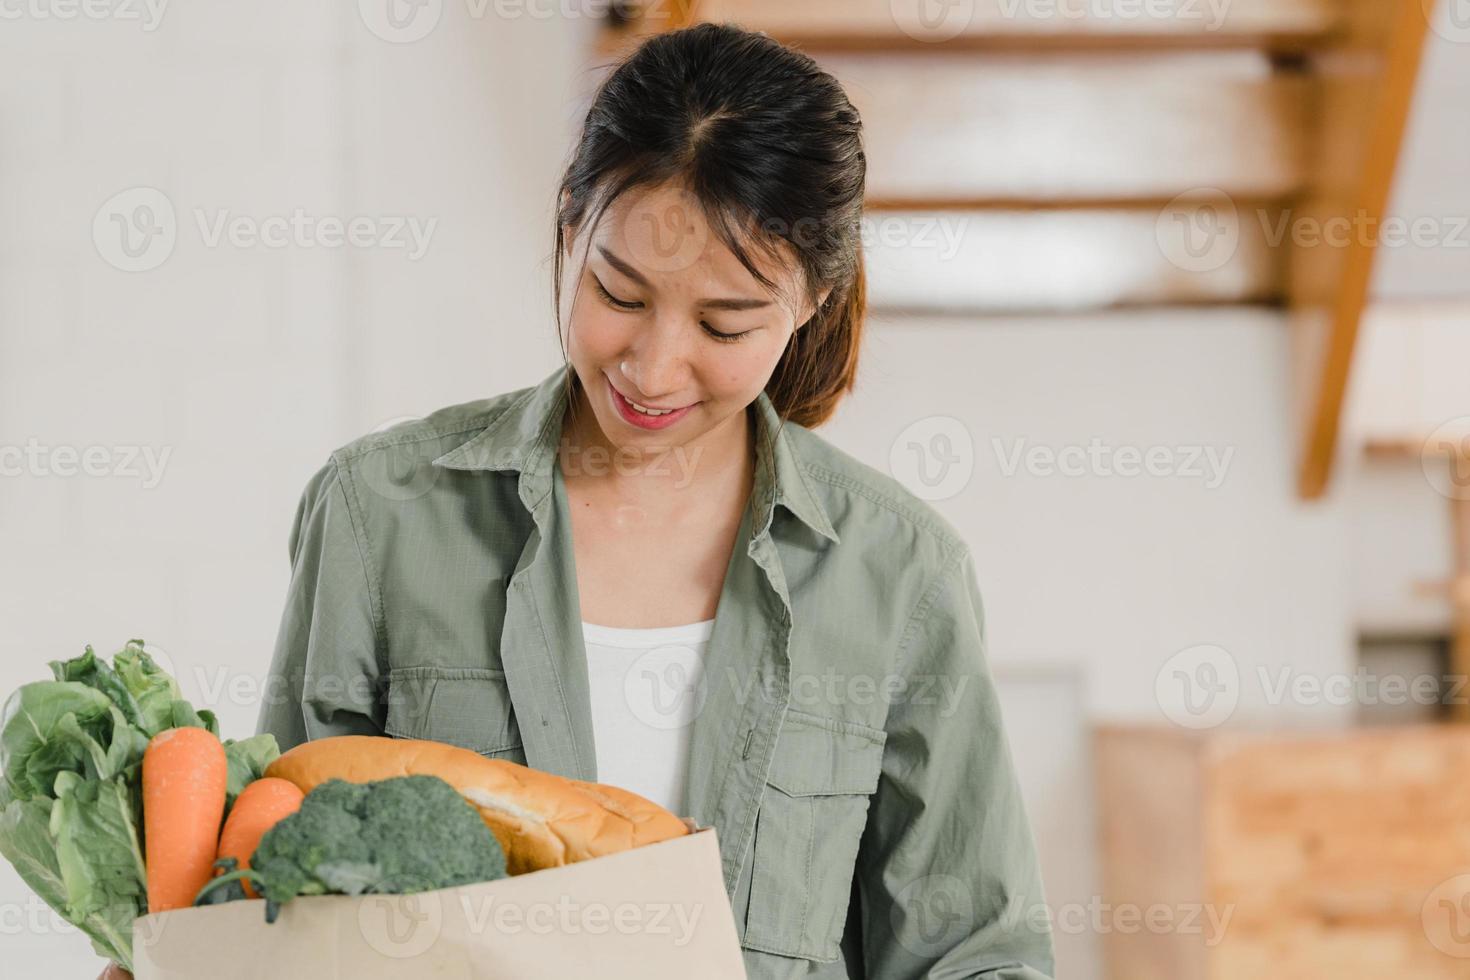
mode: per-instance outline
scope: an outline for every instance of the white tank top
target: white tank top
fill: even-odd
[[[581,622],[587,659],[598,782],[619,786],[644,797],[682,816],[691,724],[704,703],[703,666],[715,619],[686,625],[649,629],[616,628]]]

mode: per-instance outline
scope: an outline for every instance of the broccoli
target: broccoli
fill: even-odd
[[[410,775],[362,784],[335,779],[323,782],[306,795],[298,812],[286,817],[263,835],[246,871],[234,871],[213,880],[200,894],[195,904],[210,904],[206,894],[216,886],[247,877],[267,902],[266,919],[274,922],[279,905],[299,895],[384,893],[406,894],[502,878],[506,875],[504,854],[497,840],[472,806],[443,779],[427,775]]]

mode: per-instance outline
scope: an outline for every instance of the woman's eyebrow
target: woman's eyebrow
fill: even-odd
[[[735,298],[713,298],[700,300],[697,305],[701,307],[738,311],[763,308],[771,305],[771,301],[767,299]],[[628,263],[614,254],[604,246],[599,244],[597,250],[608,264],[620,273],[636,283],[646,288],[651,288],[649,282]]]

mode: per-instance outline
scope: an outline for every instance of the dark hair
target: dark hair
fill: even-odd
[[[631,188],[674,183],[695,197],[712,231],[764,287],[775,285],[756,269],[747,244],[776,259],[783,257],[782,241],[795,250],[813,316],[795,332],[765,389],[782,419],[813,427],[829,419],[842,395],[854,387],[867,290],[859,240],[866,172],[859,115],[836,80],[806,55],[759,33],[724,24],[702,24],[650,37],[617,66],[597,89],[572,158],[560,182],[553,283],[559,337],[566,229],[599,220],[606,207]],[[832,290],[820,307],[816,302],[825,287]]]

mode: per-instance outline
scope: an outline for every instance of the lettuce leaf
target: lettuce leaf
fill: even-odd
[[[142,727],[142,712],[139,703],[122,679],[106,662],[95,655],[92,647],[87,645],[83,654],[68,661],[51,661],[50,666],[57,681],[82,683],[108,696],[131,725]]]
[[[13,796],[19,800],[51,795],[55,778],[59,772],[82,770],[89,752],[85,739],[100,740],[103,728],[111,728],[113,703],[106,695],[82,683],[65,681],[44,681],[25,685],[12,694],[0,716],[0,769]]]
[[[273,734],[263,733],[240,740],[226,740],[224,745],[228,767],[227,784],[226,815],[236,798],[248,784],[262,777],[266,768],[280,755],[278,744]]]
[[[171,727],[185,727],[176,721],[179,711],[175,704],[181,700],[181,692],[175,679],[156,664],[145,650],[143,641],[136,639],[128,642],[123,650],[114,655],[112,667],[128,692],[139,706],[140,720],[135,723],[151,737],[161,731]],[[184,708],[191,711],[188,705],[184,701]],[[210,727],[204,724],[195,727]]]
[[[152,659],[141,640],[133,640],[108,663],[88,646],[80,657],[50,663],[54,680],[26,684],[12,694],[0,715],[0,852],[41,899],[88,935],[98,953],[130,969],[133,920],[147,912],[146,875],[141,824],[141,763],[148,742],[159,732],[174,727],[201,727],[218,736],[220,727],[213,711],[197,710],[181,696],[177,682]],[[268,734],[226,743],[230,802],[280,754],[274,738]]]
[[[52,800],[44,797],[25,800],[14,799],[4,787],[0,785],[0,852],[15,868],[19,875],[34,892],[51,907],[59,909],[65,904],[65,889],[49,829]]]
[[[56,842],[51,833],[51,825],[56,806],[55,801],[45,797],[28,800],[15,800],[4,787],[0,785],[0,852],[16,869],[21,879],[45,902],[64,916],[90,938],[94,949],[99,955],[114,960],[127,969],[131,968],[131,921],[139,912],[133,904],[124,902],[115,907],[76,917],[68,913],[69,897]]]
[[[146,875],[139,829],[139,800],[124,779],[89,780],[68,771],[57,776],[55,801],[51,809],[49,828],[64,889],[63,915],[90,935],[98,951],[111,958],[131,957],[132,922],[146,907]]]

